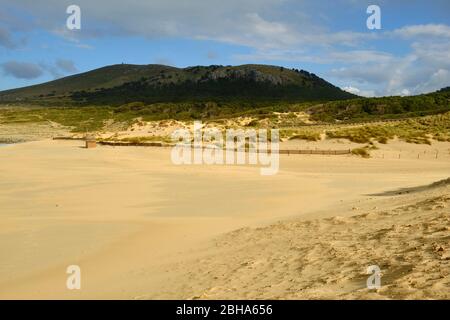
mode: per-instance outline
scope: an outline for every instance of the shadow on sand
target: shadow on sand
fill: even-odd
[[[397,189],[397,190],[382,192],[383,193],[369,194],[366,196],[392,196],[406,194],[420,192],[440,187],[448,185],[450,185],[450,178],[448,178],[433,183],[428,185],[414,187]]]

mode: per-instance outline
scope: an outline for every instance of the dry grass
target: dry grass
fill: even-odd
[[[431,139],[442,141],[450,141],[450,113],[445,114],[429,116],[413,119],[409,119],[393,123],[375,124],[370,124],[349,128],[341,128],[327,131],[326,133],[328,138],[338,138],[347,139],[353,142],[360,143],[368,143],[374,140],[384,144],[396,137],[408,143],[425,144],[431,144]]]
[[[356,148],[351,150],[351,152],[352,154],[360,156],[364,158],[369,158],[370,156],[370,152],[369,152],[367,147],[362,147],[364,148]]]

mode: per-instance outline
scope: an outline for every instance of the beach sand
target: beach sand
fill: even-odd
[[[259,299],[358,298],[449,298],[449,185],[444,183],[431,187],[425,186],[450,177],[450,143],[437,143],[427,146],[393,142],[375,151],[373,158],[365,159],[354,156],[280,155],[280,172],[273,176],[261,176],[259,166],[210,166],[204,165],[176,166],[170,161],[170,148],[112,147],[103,146],[84,150],[82,141],[59,141],[46,140],[0,147],[0,299],[24,298],[41,299],[163,299],[254,298]],[[377,290],[366,290],[366,268],[374,263],[382,269],[382,287]],[[82,290],[68,290],[66,268],[70,265],[80,265]],[[385,192],[420,186],[426,187],[398,194]]]

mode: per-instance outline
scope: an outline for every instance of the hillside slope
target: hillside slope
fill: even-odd
[[[306,71],[266,65],[218,66],[200,66],[184,68],[178,68],[160,65],[138,65],[120,64],[105,67],[38,85],[0,92],[0,102],[26,101],[46,103],[60,101],[96,104],[120,104],[134,101],[153,102],[206,101],[304,101],[349,99],[357,97],[336,87],[313,74]]]

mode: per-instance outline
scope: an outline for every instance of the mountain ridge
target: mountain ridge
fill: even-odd
[[[117,64],[107,66],[36,85],[3,91],[0,92],[0,102],[14,102],[21,101],[44,102],[61,100],[76,103],[109,104],[126,103],[135,101],[154,102],[205,101],[237,101],[242,100],[297,101],[338,100],[356,98],[357,96],[344,91],[312,73],[304,70],[293,69],[277,66],[254,64],[235,66],[212,65],[208,66],[196,66],[181,68],[155,64],[147,65]]]

